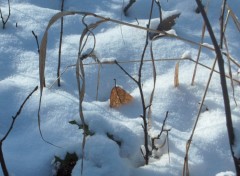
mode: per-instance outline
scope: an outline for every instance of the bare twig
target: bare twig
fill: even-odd
[[[148,165],[150,154],[150,152],[148,146],[148,129],[147,114],[146,110],[148,109],[146,107],[144,95],[142,87],[142,72],[143,62],[146,50],[148,45],[148,41],[149,33],[147,32],[145,44],[144,48],[142,53],[141,60],[139,68],[138,79],[138,85],[137,83],[140,92],[142,104],[143,113],[142,117],[143,121],[144,139],[144,143],[146,154],[144,158],[145,158],[145,164]],[[153,10],[154,0],[152,0],[150,12],[149,16],[149,20],[147,26],[148,29],[150,26],[152,15]]]
[[[163,20],[162,17],[162,9],[161,5],[160,0],[155,0],[156,5],[157,4],[159,11],[160,24]]]
[[[167,59],[161,58],[159,59],[155,59],[155,62],[162,62],[179,61],[184,61],[188,60],[192,62],[196,63],[196,61],[190,58],[171,58]],[[111,65],[116,64],[116,60],[114,61],[102,61],[100,64],[96,62],[90,63],[83,63],[84,67],[85,66],[99,65],[100,68],[100,65]],[[124,64],[135,63],[141,62],[138,60],[131,60],[129,61],[117,61],[117,63],[121,66],[120,64]],[[63,71],[61,72],[60,77],[68,70],[71,68],[76,67],[76,64],[72,64],[65,67]],[[211,68],[199,62],[197,64],[209,70],[211,70]],[[55,83],[56,83],[59,78],[58,78],[52,82],[50,86],[47,87],[49,88],[50,90]],[[152,62],[152,60],[150,59],[145,59],[144,62]],[[240,84],[240,81],[236,79],[232,78],[233,80],[234,81]],[[213,69],[214,73],[220,74],[219,71]],[[225,75],[226,78],[231,79],[229,75]]]
[[[135,0],[129,0],[129,2],[125,7],[123,10],[125,16],[127,16],[127,12],[130,7],[137,1]]]
[[[196,62],[192,78],[191,86],[192,85],[193,87],[194,83],[196,74],[197,68],[201,53],[202,49],[202,45],[199,45],[198,53]],[[205,35],[206,27],[205,23],[203,22],[202,30],[201,39],[200,43],[203,44],[204,39]],[[207,4],[205,9],[206,13],[207,13],[209,2],[211,0],[209,0]]]
[[[4,136],[0,141],[0,159],[2,170],[4,174],[4,176],[8,176],[9,175],[6,165],[3,154],[2,150],[2,146],[5,139],[6,141],[6,139],[12,130],[14,125],[17,118],[20,114],[24,106],[27,101],[38,88],[38,86],[36,86],[32,92],[28,95],[21,105],[19,109],[15,115],[16,116],[12,116],[12,121],[10,126],[8,130]]]
[[[194,85],[195,78],[198,64],[200,57],[200,56],[202,49],[202,45],[200,45],[198,51],[198,53],[195,66],[194,68],[194,72],[193,73],[191,85]],[[201,42],[202,44],[204,39],[206,26],[204,22],[202,29],[202,33]]]
[[[8,21],[10,17],[11,13],[10,0],[8,0],[8,15],[6,19],[4,19],[1,9],[0,10],[0,14],[2,21],[3,25],[3,29],[5,29],[6,24]]]
[[[63,23],[64,19],[65,18],[61,17],[61,23],[60,34],[59,49],[58,61],[57,76],[59,78],[58,81],[58,86],[59,88],[61,84],[60,83],[60,74],[61,60],[61,55],[62,43],[63,29]],[[64,0],[62,0],[61,8],[61,12],[63,12],[64,6]]]
[[[186,144],[186,152],[184,162],[183,172],[183,176],[188,176],[190,175],[189,171],[188,162],[188,155],[191,144],[196,127],[199,119],[200,115],[207,93],[211,80],[213,73],[213,71],[217,62],[217,60],[220,58],[216,57],[208,80],[207,85],[205,89],[203,97],[199,108],[196,120],[193,127],[191,135],[189,139]],[[222,12],[221,21],[220,19],[221,28],[221,37],[220,46],[222,46],[224,32],[223,19],[223,13],[225,12]],[[209,31],[209,27],[210,23],[206,23],[208,22],[204,19],[206,26],[208,29]],[[201,12],[201,9],[201,8],[198,4],[198,6]],[[206,13],[204,9],[202,9],[204,12],[206,16]]]
[[[168,148],[169,162],[170,162],[170,158],[169,147],[168,134],[171,129],[165,129],[166,121],[168,117],[169,112],[167,110],[165,117],[163,121],[162,127],[160,132],[159,135],[155,136],[157,137],[152,137],[151,139],[152,145],[152,149],[158,150],[159,149],[165,146],[166,142],[167,142]],[[161,146],[156,147],[155,142],[155,140],[160,139],[162,134],[164,133],[162,132],[166,132],[166,136],[164,140],[163,144],[161,144]]]
[[[228,93],[226,80],[225,77],[224,62],[223,60],[221,51],[219,47],[213,31],[211,25],[200,1],[201,0],[196,0],[197,3],[207,27],[209,33],[213,43],[218,60],[218,63],[220,74],[221,85],[223,94],[224,104],[226,116],[227,127],[229,139],[229,142],[232,156],[235,164],[236,174],[239,175],[240,175],[240,167],[238,162],[239,162],[235,155],[234,154],[233,147],[235,142],[235,138],[232,120],[231,114],[231,110],[230,106]],[[226,0],[224,2],[225,5],[226,1]]]
[[[138,84],[138,81],[129,74],[118,62],[119,61],[115,60],[115,64],[118,65],[121,70],[128,76],[137,84]]]
[[[4,176],[9,176],[8,170],[6,165],[3,153],[2,148],[3,143],[1,141],[0,146],[0,160],[2,169]]]
[[[164,122],[163,120],[162,128],[158,137],[159,138],[160,138],[164,130],[164,129],[166,122],[166,121],[168,117],[169,112],[167,110],[165,117]]]
[[[152,63],[153,79],[153,87],[150,98],[148,112],[148,129],[150,129],[152,124],[152,107],[151,109],[152,105],[151,107],[152,104],[155,91],[156,83],[156,75],[157,77],[155,62],[153,51],[152,47],[153,45],[153,41],[151,41],[150,46],[150,50]]]
[[[35,38],[37,44],[38,52],[39,53],[40,53],[39,44],[37,35],[33,32],[35,31],[32,31],[32,33]]]

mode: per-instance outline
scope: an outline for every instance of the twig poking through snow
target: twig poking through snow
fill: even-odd
[[[32,92],[28,95],[21,105],[19,109],[15,115],[16,116],[12,116],[12,122],[8,130],[5,135],[0,141],[0,161],[3,173],[4,173],[4,176],[8,176],[9,175],[6,165],[3,154],[2,147],[4,141],[8,136],[12,130],[14,125],[17,118],[20,114],[24,106],[27,101],[38,88],[38,86],[36,86]]]
[[[8,15],[6,19],[4,19],[1,9],[0,10],[0,14],[2,21],[3,25],[3,29],[5,29],[6,24],[8,21],[10,17],[11,13],[10,0],[8,0]]]

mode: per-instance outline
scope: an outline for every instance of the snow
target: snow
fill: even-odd
[[[197,71],[194,86],[190,86],[195,65],[189,58],[196,60],[198,52],[198,46],[171,37],[162,37],[152,42],[154,59],[164,59],[155,63],[157,74],[155,92],[152,105],[152,126],[149,133],[153,137],[160,133],[167,110],[169,112],[164,129],[169,129],[168,136],[168,143],[154,152],[149,164],[145,165],[140,148],[144,143],[141,99],[138,87],[119,67],[112,63],[117,60],[128,73],[137,80],[138,74],[139,62],[127,62],[140,60],[146,37],[146,31],[108,22],[93,30],[96,38],[96,45],[94,53],[103,64],[99,65],[92,59],[87,59],[84,64],[86,79],[86,91],[83,106],[83,111],[86,123],[95,135],[87,137],[84,153],[83,175],[88,176],[155,176],[159,175],[172,176],[178,176],[182,174],[184,159],[186,151],[186,144],[191,134],[208,79],[211,71],[199,65]],[[61,87],[57,87],[56,80],[60,27],[60,21],[53,25],[49,31],[46,65],[46,86],[43,90],[41,113],[41,128],[44,139],[61,148],[50,145],[42,140],[38,128],[38,122],[39,90],[33,94],[23,108],[10,134],[3,143],[3,152],[10,175],[31,176],[54,175],[54,168],[53,164],[54,156],[58,156],[63,159],[67,152],[71,153],[76,152],[79,158],[72,172],[74,176],[80,175],[82,158],[82,130],[75,125],[71,125],[69,121],[75,120],[80,124],[78,92],[74,65],[78,55],[79,40],[84,27],[81,23],[81,16],[74,16],[64,17],[64,30],[62,50],[62,61],[61,72],[66,68],[61,78]],[[40,43],[49,19],[60,10],[61,1],[53,0],[11,0],[11,16],[4,30],[0,21],[0,137],[4,136],[12,121],[11,117],[15,115],[24,100],[39,82],[39,66],[37,46],[32,30],[37,35]],[[191,175],[222,176],[235,176],[235,169],[230,150],[219,74],[214,73],[193,138],[189,153],[189,167]],[[65,10],[73,10],[88,11],[107,17],[128,22],[128,23],[145,27],[148,21],[150,2],[146,0],[138,0],[129,10],[129,17],[124,17],[121,11],[123,6],[123,0],[81,1],[65,1]],[[198,42],[201,40],[202,20],[201,15],[194,12],[197,5],[190,0],[177,1],[160,1],[163,9],[163,17],[167,17],[178,12],[182,13],[169,33]],[[240,157],[240,117],[239,107],[240,101],[238,97],[240,90],[239,84],[234,84],[235,97],[237,104],[235,104],[230,80],[227,81],[236,140],[234,151],[237,157]],[[115,85],[114,78],[116,83],[132,95],[134,99],[131,103],[115,109],[109,107],[111,90]],[[239,34],[233,21],[229,20],[226,32],[230,54],[239,61]],[[142,76],[143,90],[146,104],[149,103],[153,85],[152,62],[144,62]],[[220,1],[211,1],[208,14],[217,38],[219,38],[219,28],[218,19],[221,5]],[[211,68],[215,57],[213,52],[203,47],[199,62]],[[179,59],[179,87],[174,88],[174,72],[175,66]],[[240,17],[239,8],[240,3],[233,0],[227,1],[237,16]],[[151,28],[155,29],[159,22],[158,15],[158,9],[155,5]],[[164,131],[160,139],[156,139],[156,146],[161,146],[168,134]],[[0,1],[0,8],[5,17],[8,11],[7,3]],[[212,47],[210,36],[206,33],[203,46]],[[232,71],[235,78],[239,81],[238,67],[232,63]],[[92,37],[86,44],[86,53],[93,48]],[[151,59],[150,47],[147,47],[145,59]],[[91,17],[86,21],[90,23],[97,20]],[[98,72],[101,77],[98,82]]]
[[[184,59],[192,58],[191,53],[191,51],[186,51],[182,54],[181,58]]]

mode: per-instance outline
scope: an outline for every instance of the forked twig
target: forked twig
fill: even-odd
[[[167,141],[168,150],[169,162],[170,164],[170,159],[169,144],[168,137],[169,131],[172,129],[165,129],[166,121],[168,117],[169,112],[167,111],[164,119],[163,122],[160,133],[155,137],[151,138],[152,145],[152,149],[159,149],[165,146],[165,145]],[[155,145],[155,141],[156,139],[160,139],[162,134],[164,133],[162,132],[166,132],[166,136],[162,145],[161,143],[161,146],[157,147]]]
[[[1,9],[0,10],[0,16],[2,20],[3,25],[3,29],[5,29],[6,24],[8,21],[10,17],[11,13],[10,0],[8,0],[8,15],[6,19],[4,19]]]
[[[4,176],[8,176],[9,175],[6,164],[4,158],[2,148],[3,143],[6,139],[12,130],[14,125],[17,118],[20,114],[25,104],[35,91],[37,91],[38,87],[37,85],[32,92],[27,96],[21,105],[19,109],[15,115],[16,116],[12,116],[12,121],[10,126],[8,130],[1,140],[0,141],[0,161],[2,169]]]

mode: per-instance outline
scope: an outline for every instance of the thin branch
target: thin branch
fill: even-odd
[[[11,13],[10,0],[8,0],[8,15],[6,19],[4,19],[1,9],[0,10],[0,14],[2,21],[3,25],[3,29],[5,29],[6,24],[8,21],[10,17]]]
[[[191,86],[192,85],[194,85],[195,78],[198,64],[200,57],[200,56],[202,49],[202,45],[200,45],[198,51],[197,59],[196,62],[193,75],[192,78]],[[202,32],[201,43],[203,43],[204,39],[206,26],[204,22],[202,29]]]
[[[166,121],[168,117],[169,112],[167,110],[165,117],[164,122],[163,120],[162,128],[159,135],[158,134],[158,138],[160,138],[164,130],[164,129],[166,122]]]
[[[140,92],[142,104],[143,114],[142,116],[144,129],[144,144],[146,152],[145,160],[145,164],[148,165],[150,153],[148,146],[148,125],[147,118],[146,107],[144,95],[142,87],[142,72],[143,62],[146,50],[148,45],[148,40],[149,34],[147,31],[145,45],[142,53],[141,60],[139,68],[138,78],[138,82],[137,84]],[[154,0],[152,0],[151,6],[147,28],[151,27],[150,26],[152,15],[153,10]]]
[[[61,17],[61,21],[60,34],[59,49],[58,61],[57,76],[59,78],[58,80],[58,87],[59,87],[61,86],[60,81],[60,77],[59,77],[60,75],[61,60],[61,56],[62,44],[63,28],[63,23],[64,19],[65,18]],[[62,0],[61,8],[61,12],[63,12],[64,6],[64,0]]]
[[[32,33],[35,38],[37,45],[38,53],[40,53],[39,44],[37,35],[33,32],[35,31],[32,31]]]
[[[218,59],[220,58],[216,57],[210,73],[209,79],[208,80],[207,85],[205,89],[203,97],[198,111],[197,117],[194,124],[189,140],[187,142],[186,147],[186,151],[184,163],[183,172],[183,176],[188,176],[190,175],[189,171],[188,162],[188,155],[191,144],[195,130],[196,129],[203,106],[207,93],[211,80],[214,70],[216,64]],[[224,34],[224,30],[222,21],[220,21],[221,25],[221,40],[223,39],[222,36]],[[204,20],[207,28],[208,27],[209,28],[208,24],[209,25],[206,21],[207,20]],[[220,41],[220,46],[222,46],[222,41]],[[205,10],[203,9],[202,9],[204,12],[206,14]],[[198,6],[200,10],[201,10],[201,7]]]
[[[24,101],[15,115],[15,116],[12,117],[12,122],[9,129],[5,135],[0,141],[2,143],[7,137],[11,131],[15,122],[15,121],[20,114],[22,110],[22,109],[27,101],[31,96],[38,88],[38,87],[37,85],[34,89],[27,97]]]
[[[19,109],[15,115],[15,116],[12,117],[12,121],[10,126],[8,130],[4,136],[0,141],[0,161],[3,173],[4,173],[4,176],[8,176],[9,175],[6,165],[3,154],[2,147],[3,143],[6,139],[12,130],[14,125],[17,118],[20,114],[25,104],[32,95],[38,88],[38,86],[36,86],[32,92],[28,95],[21,105]]]
[[[240,175],[240,167],[238,164],[238,159],[235,157],[233,149],[233,146],[235,142],[235,138],[232,120],[231,114],[231,110],[230,105],[228,93],[226,80],[225,77],[224,62],[222,56],[221,51],[219,47],[213,31],[211,25],[205,12],[203,8],[203,6],[200,0],[196,0],[197,4],[200,9],[202,16],[205,22],[209,33],[213,44],[215,49],[216,54],[218,59],[218,63],[220,74],[221,85],[223,94],[224,104],[226,116],[227,127],[229,139],[229,142],[232,156],[235,164],[236,172],[237,175]]]
[[[196,63],[196,61],[190,58],[171,58],[167,59],[161,58],[163,59],[155,59],[155,62],[159,62],[174,61],[181,61],[188,60],[192,62]],[[141,62],[138,60],[132,60],[128,61],[118,61],[117,60],[118,64],[123,64],[136,63]],[[63,71],[61,72],[60,77],[67,71],[70,69],[68,68],[76,67],[76,64],[72,64],[65,67]],[[103,61],[102,60],[101,65],[111,65],[116,64],[115,61]],[[94,62],[92,63],[85,63],[82,65],[86,66],[99,65],[99,63]],[[199,62],[197,64],[209,70],[211,70],[211,68]],[[50,89],[51,89],[55,83],[56,83],[59,78],[55,79],[50,86],[47,87]],[[152,62],[152,60],[150,59],[145,59],[144,62]],[[233,80],[234,81],[240,84],[240,81],[236,79],[232,78]],[[213,70],[215,73],[220,74],[219,71],[215,70]],[[226,78],[231,79],[229,75],[225,75]]]
[[[130,7],[137,1],[135,0],[129,0],[129,2],[125,7],[123,10],[125,16],[127,16],[127,12]]]
[[[160,24],[161,22],[162,24],[163,19],[162,18],[162,8],[160,2],[160,0],[155,0],[156,5],[157,4],[159,11]]]
[[[150,98],[149,105],[150,105],[148,111],[148,116],[147,114],[148,120],[148,129],[150,129],[152,124],[152,107],[151,109],[152,105],[151,107],[153,100],[155,91],[156,83],[156,79],[157,75],[156,70],[155,61],[152,47],[153,45],[153,41],[151,41],[150,46],[150,50],[152,63],[153,79],[153,87]]]
[[[77,61],[76,68],[76,78],[78,87],[79,103],[79,116],[82,123],[84,133],[83,131],[82,151],[81,171],[81,175],[83,174],[84,158],[85,146],[87,134],[87,126],[85,122],[83,110],[83,103],[85,92],[85,75],[83,63],[83,60],[87,58],[92,56],[96,45],[96,39],[94,33],[90,30],[92,30],[105,21],[104,19],[88,25],[84,22],[85,17],[83,17],[82,22],[85,25],[85,29],[84,29],[80,38],[79,44],[79,48]],[[92,50],[86,54],[84,54],[82,53],[86,45],[88,38],[89,35],[92,35],[94,39],[94,42]],[[85,37],[85,41],[84,39]]]
[[[150,152],[148,148],[148,126],[146,114],[146,106],[144,98],[144,94],[142,88],[142,77],[141,79],[142,73],[142,68],[143,66],[145,53],[148,45],[148,32],[147,32],[145,45],[141,56],[140,64],[138,72],[138,80],[137,80],[134,78],[115,60],[115,62],[125,74],[131,78],[137,85],[140,93],[142,105],[142,109],[143,113],[141,116],[143,120],[143,125],[142,125],[144,133],[144,145],[146,153],[145,157],[144,155],[145,163],[147,165],[149,161]],[[149,21],[147,27],[148,28],[149,28],[151,20],[153,6],[154,0],[152,0],[152,3],[150,11]]]
[[[118,62],[116,59],[115,61],[114,61],[116,65],[118,65],[121,70],[129,77],[137,84],[138,84],[138,81],[129,74]]]
[[[8,170],[6,165],[3,153],[2,148],[2,144],[3,144],[1,141],[0,146],[0,161],[2,169],[4,176],[9,176]]]

